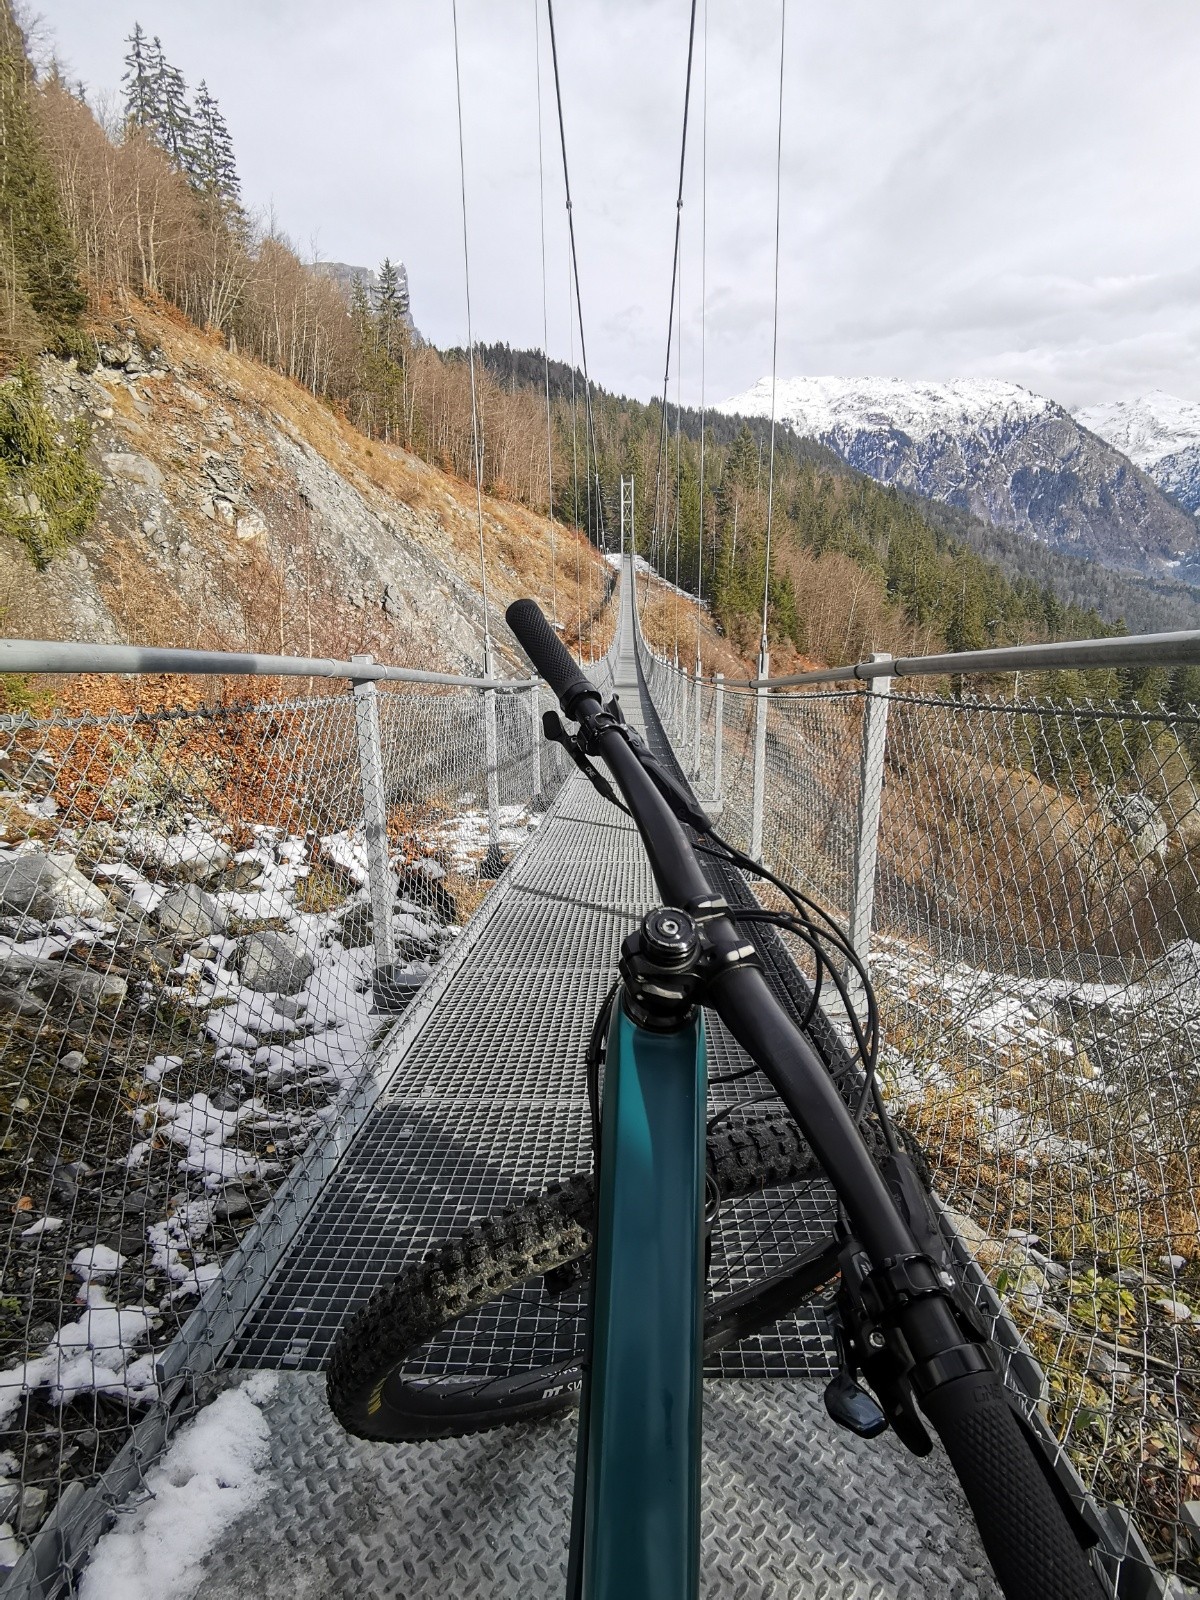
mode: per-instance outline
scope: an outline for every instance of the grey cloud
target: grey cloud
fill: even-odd
[[[1080,403],[1155,385],[1200,398],[1200,96],[1200,10],[1189,0],[1133,8],[1122,0],[996,0],[986,7],[953,0],[844,0],[837,6],[790,8],[785,90],[780,369],[932,377],[996,374]],[[450,15],[444,3],[325,0],[143,0],[137,14],[193,83],[205,76],[230,119],[249,200],[274,211],[302,248],[315,238],[328,256],[371,264],[389,252],[407,260],[419,323],[438,342],[460,342],[465,334]],[[574,0],[556,13],[590,366],[604,385],[648,395],[661,385],[686,41],[686,0]],[[736,6],[709,0],[707,356],[709,399],[742,390],[769,368],[778,7],[770,0]],[[542,329],[533,0],[459,0],[476,335],[540,345]],[[127,21],[91,0],[42,0],[64,57],[97,91],[117,88]],[[541,12],[550,348],[564,358],[570,351],[565,220],[545,17]],[[698,50],[684,222],[683,314],[685,396],[698,398],[701,54]]]

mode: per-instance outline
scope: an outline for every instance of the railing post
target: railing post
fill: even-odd
[[[694,709],[692,755],[690,776],[697,780],[700,774],[702,723],[702,664],[700,655],[697,651],[695,662],[694,692],[695,698]]]
[[[868,963],[873,914],[889,704],[892,678],[888,676],[868,680],[861,752],[860,795],[849,930],[850,942],[865,967]],[[871,656],[872,661],[890,661],[892,657],[884,652]],[[854,981],[850,991],[853,997],[859,986]]]
[[[532,743],[531,751],[530,788],[531,802],[535,805],[540,803],[542,792],[542,751],[543,733],[540,712],[540,698],[538,685],[536,681],[531,685],[529,692]]]
[[[714,739],[712,799],[718,802],[722,797],[723,765],[724,682],[724,673],[716,672],[715,677]]]
[[[768,690],[760,685],[756,691],[756,706],[752,796],[750,855],[756,860],[762,860],[763,834]],[[762,680],[769,675],[769,654],[764,647],[759,654],[757,676]]]
[[[504,867],[500,844],[499,769],[496,693],[495,689],[483,689],[488,828],[488,850],[481,869],[481,877],[496,878]],[[490,679],[495,677],[492,643],[489,635],[485,639],[484,676]]]
[[[377,689],[375,681],[368,679],[352,679],[367,856],[368,884],[372,910],[373,942],[377,984],[382,975],[385,984],[395,961],[393,918],[396,884],[390,869],[386,828],[386,799]],[[374,661],[371,655],[353,655],[350,663],[368,665]]]

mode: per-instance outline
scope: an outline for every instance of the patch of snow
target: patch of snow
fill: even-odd
[[[269,1490],[270,1430],[261,1408],[272,1397],[278,1381],[274,1374],[255,1374],[245,1382],[224,1392],[181,1430],[159,1463],[145,1475],[151,1497],[123,1516],[117,1526],[99,1540],[80,1583],[80,1600],[189,1600],[205,1577],[205,1559],[223,1532],[257,1506]]]
[[[103,1278],[115,1276],[125,1264],[125,1257],[109,1247],[100,1244],[78,1250],[71,1261],[71,1270],[86,1284],[94,1278]]]
[[[79,1319],[61,1328],[40,1357],[33,1358],[0,1373],[0,1428],[7,1427],[27,1392],[49,1385],[53,1404],[62,1405],[82,1392],[97,1391],[134,1399],[145,1398],[155,1381],[152,1370],[133,1370],[132,1351],[145,1340],[158,1315],[154,1308],[147,1306],[116,1307],[99,1284],[87,1282],[80,1293],[87,1308]]]

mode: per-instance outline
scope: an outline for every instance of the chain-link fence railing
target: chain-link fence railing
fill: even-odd
[[[541,739],[542,692],[369,682],[318,697],[131,714],[0,717],[0,1152],[7,1221],[0,1336],[0,1564],[11,1566],[69,1483],[95,1482],[160,1393],[160,1355],[218,1283],[223,1266],[264,1215],[276,1191],[375,1069],[382,1041],[505,860],[530,834],[564,775],[560,751]]]
[[[1200,714],[1172,709],[888,694],[889,684],[782,694],[691,682],[641,644],[642,668],[678,752],[695,749],[695,695],[702,702],[697,792],[724,800],[721,830],[748,849],[758,800],[763,859],[814,896],[867,946],[883,1020],[882,1074],[892,1112],[923,1140],[940,1198],[1045,1376],[1042,1410],[1087,1485],[1101,1501],[1126,1508],[1159,1568],[1199,1582],[1200,1454]],[[755,780],[755,724],[764,712],[761,772]],[[718,714],[724,751],[714,756]]]

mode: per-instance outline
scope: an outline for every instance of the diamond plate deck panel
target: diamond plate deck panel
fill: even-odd
[[[374,1445],[351,1439],[330,1419],[317,1375],[280,1375],[264,1410],[271,1436],[270,1490],[251,1515],[228,1527],[210,1557],[194,1600],[360,1600],[560,1600],[564,1592],[575,1434],[574,1417],[433,1444]],[[866,1444],[833,1427],[824,1414],[817,1389],[796,1381],[771,1384],[722,1380],[706,1387],[702,1505],[701,1596],[711,1600],[1001,1600],[961,1493],[940,1451],[923,1461],[907,1455],[891,1434]]]

